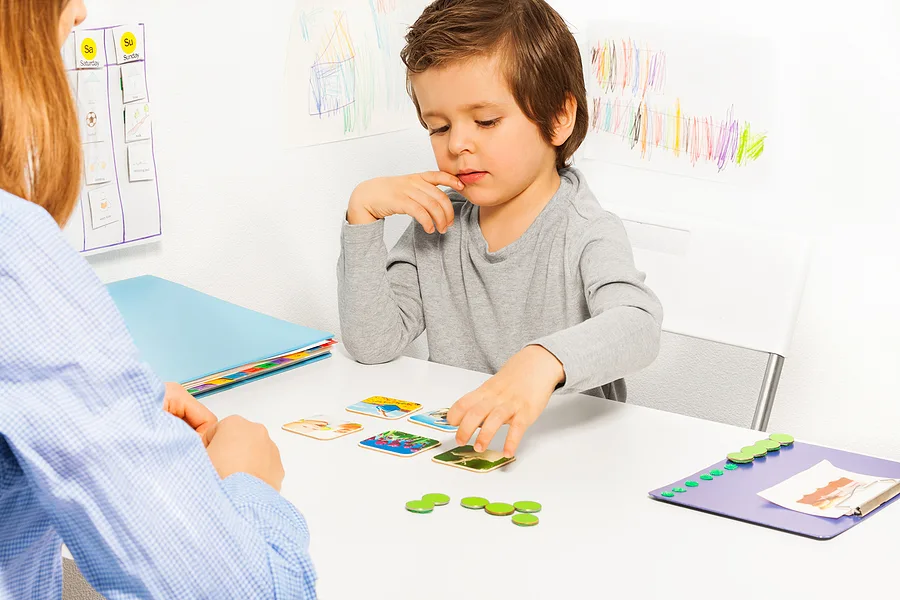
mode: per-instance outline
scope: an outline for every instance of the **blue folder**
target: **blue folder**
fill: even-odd
[[[298,325],[238,306],[170,281],[152,276],[143,276],[107,284],[107,288],[124,319],[127,327],[143,358],[163,380],[184,383],[329,341],[333,338],[332,334]],[[316,361],[312,359],[300,365]],[[317,359],[328,357],[328,353]]]

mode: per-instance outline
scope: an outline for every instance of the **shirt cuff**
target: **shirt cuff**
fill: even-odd
[[[371,223],[359,224],[350,224],[345,218],[343,222],[341,234],[342,240],[345,244],[370,244],[374,242],[382,242],[384,235],[384,219],[380,219]]]
[[[302,521],[302,517],[295,507],[271,486],[255,476],[241,472],[233,474],[222,480],[224,490],[235,506],[262,505],[267,505],[291,518],[298,518]]]
[[[572,392],[573,384],[584,376],[576,371],[575,367],[576,361],[569,351],[568,353],[566,340],[558,339],[555,333],[536,340],[532,341],[529,345],[535,345],[543,348],[554,356],[563,365],[564,379],[563,383],[559,384],[555,387],[554,392]]]

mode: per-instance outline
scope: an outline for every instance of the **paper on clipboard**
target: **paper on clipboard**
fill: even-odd
[[[816,516],[836,519],[848,515],[864,516],[882,504],[900,493],[900,480],[850,472],[836,467],[826,459],[814,466],[778,484],[758,493],[759,496],[773,503],[788,509]]]

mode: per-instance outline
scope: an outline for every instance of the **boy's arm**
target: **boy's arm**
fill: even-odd
[[[339,311],[343,345],[356,360],[365,364],[384,363],[397,357],[426,329],[414,248],[415,220],[411,223],[389,254],[383,240],[384,220],[378,220],[373,223],[354,225],[344,222],[341,235],[341,252],[337,266]]]
[[[513,457],[524,434],[546,407],[553,392],[557,389],[574,392],[592,389],[625,376],[651,363],[658,353],[662,316],[662,308],[657,298],[644,284],[644,275],[634,267],[631,249],[624,228],[618,220],[592,223],[592,238],[576,246],[580,251],[577,257],[585,294],[592,317],[582,323],[536,340],[512,356],[497,373],[478,388],[458,400],[448,412],[447,422],[458,426],[456,442],[461,445],[468,443],[477,428],[481,430],[474,444],[475,451],[483,451],[503,424],[510,424],[503,450],[506,457]]]
[[[620,220],[616,219],[591,229],[596,232],[583,245],[578,263],[591,318],[579,324],[536,340],[534,344],[544,347],[561,362],[565,371],[565,382],[561,390],[576,392],[592,389],[624,377],[651,364],[658,354],[659,349],[663,309],[657,297],[644,283],[645,275],[635,268],[631,246]]]

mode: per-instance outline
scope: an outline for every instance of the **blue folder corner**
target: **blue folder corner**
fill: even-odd
[[[328,341],[333,338],[332,334],[302,326],[241,307],[167,280],[152,276],[142,276],[108,284],[107,288],[123,317],[127,327],[143,358],[163,380],[185,383],[220,372]]]

